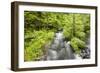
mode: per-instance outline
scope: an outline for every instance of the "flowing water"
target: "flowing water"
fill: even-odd
[[[79,54],[75,54],[73,51],[72,47],[70,45],[70,41],[65,41],[64,38],[63,33],[64,32],[60,31],[56,33],[55,32],[55,36],[50,46],[50,48],[48,48],[47,53],[45,59],[46,60],[59,60],[72,59],[79,59],[90,58],[90,45],[89,41],[90,43],[89,38],[87,42],[87,46],[83,51],[82,49],[80,56]]]
[[[70,45],[70,42],[64,41],[63,31],[62,33],[61,31],[56,33],[53,41],[49,49],[48,50],[47,56],[47,60],[58,60],[71,59],[75,59],[75,56],[73,51]]]

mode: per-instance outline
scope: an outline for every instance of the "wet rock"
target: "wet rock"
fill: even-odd
[[[87,46],[85,49],[81,50],[81,54],[80,54],[83,59],[89,59],[90,57],[90,50]]]

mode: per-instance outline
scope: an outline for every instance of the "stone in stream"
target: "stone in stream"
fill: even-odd
[[[89,59],[90,57],[90,49],[87,47],[81,51],[81,57],[84,59]]]

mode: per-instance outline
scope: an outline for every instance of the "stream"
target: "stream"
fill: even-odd
[[[87,58],[85,59],[90,58],[90,44],[89,40],[90,42],[89,38],[85,49],[81,51],[81,54],[79,55],[74,53],[74,52],[71,46],[70,45],[70,41],[64,41],[64,39],[63,32],[61,31],[59,31],[55,33],[55,35],[54,39],[51,44],[49,50],[48,48],[47,53],[45,59],[46,60],[63,60],[68,59],[66,60],[71,59],[83,59]]]

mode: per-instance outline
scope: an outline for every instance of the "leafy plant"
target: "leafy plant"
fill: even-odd
[[[73,48],[73,49],[76,53],[80,53],[80,50],[85,48],[85,44],[86,46],[85,42],[75,37],[74,36],[71,40],[71,45]]]

